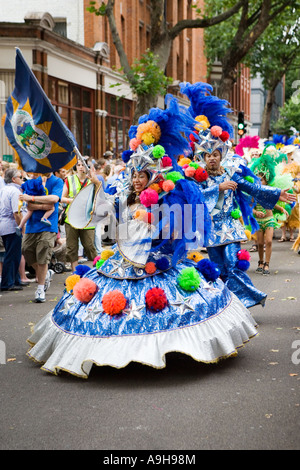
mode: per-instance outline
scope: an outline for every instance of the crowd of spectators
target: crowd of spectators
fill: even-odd
[[[21,290],[32,283],[37,283],[34,299],[36,303],[45,302],[45,293],[49,287],[55,271],[51,267],[52,259],[57,257],[63,264],[65,271],[74,271],[78,263],[93,261],[96,256],[101,254],[103,245],[110,245],[115,241],[108,238],[108,227],[91,227],[81,230],[76,229],[69,224],[67,215],[69,206],[76,195],[84,187],[92,182],[88,172],[90,167],[94,167],[97,179],[101,181],[104,189],[110,186],[124,168],[123,160],[114,158],[113,152],[107,151],[102,158],[96,161],[93,157],[85,156],[84,161],[78,160],[77,165],[70,171],[62,169],[43,176],[46,195],[34,196],[25,192],[25,182],[39,177],[39,175],[27,173],[19,169],[17,164],[0,160],[0,283],[1,291],[5,292]],[[23,228],[19,230],[22,218],[26,216],[28,210],[31,215]],[[46,211],[50,211],[49,223],[45,224],[42,219]],[[64,219],[60,216],[65,213]]]

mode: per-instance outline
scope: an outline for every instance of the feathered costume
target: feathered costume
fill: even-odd
[[[187,121],[183,119],[176,100],[168,100],[167,110],[152,109],[147,116],[143,116],[139,125],[130,129],[130,151],[126,151],[123,156],[127,163],[127,172],[116,183],[111,194],[104,193],[102,189],[95,189],[90,185],[83,189],[70,206],[69,219],[74,226],[82,226],[85,222],[83,216],[92,224],[99,222],[109,213],[120,219],[116,235],[117,243],[111,250],[104,250],[93,269],[82,267],[66,279],[65,292],[54,309],[35,326],[33,334],[28,340],[32,347],[28,354],[33,359],[44,364],[42,369],[55,374],[62,370],[86,379],[93,364],[122,368],[132,361],[158,368],[165,367],[165,356],[168,352],[177,351],[191,356],[197,361],[209,363],[236,353],[236,349],[257,333],[255,322],[246,308],[218,277],[220,273],[214,264],[205,259],[199,261],[187,258],[187,248],[194,245],[196,233],[200,233],[202,243],[207,243],[210,235],[210,217],[201,192],[195,183],[184,178],[174,159],[176,154],[184,152],[187,140],[179,134]],[[149,176],[148,185],[131,206],[125,204],[131,189],[131,176],[133,171],[145,171]]]
[[[226,101],[211,95],[212,87],[204,82],[193,85],[185,83],[181,85],[181,92],[189,98],[191,104],[189,110],[192,117],[205,124],[191,132],[190,137],[194,151],[194,159],[203,172],[206,166],[204,158],[205,153],[211,153],[215,150],[219,150],[221,154],[221,173],[216,175],[207,175],[197,181],[196,174],[188,167],[195,166],[195,162],[191,162],[184,170],[187,177],[195,179],[204,193],[206,202],[212,217],[212,233],[207,248],[210,260],[217,264],[221,272],[221,276],[226,285],[244,304],[248,308],[260,303],[264,305],[266,294],[255,288],[249,277],[245,272],[250,265],[249,261],[250,255],[243,252],[244,259],[240,259],[241,246],[240,242],[246,240],[245,228],[241,222],[241,218],[246,226],[251,226],[253,233],[259,229],[258,225],[253,215],[253,208],[257,202],[266,208],[273,208],[277,202],[280,195],[281,189],[262,186],[258,177],[246,166],[239,156],[233,154],[229,138],[232,133],[232,127],[228,120],[228,115],[231,111]],[[238,185],[236,190],[219,191],[219,184],[230,180],[235,181]]]

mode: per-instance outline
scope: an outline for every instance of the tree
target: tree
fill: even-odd
[[[299,66],[300,52],[299,48],[300,34],[299,12],[293,8],[288,8],[285,13],[284,17],[277,17],[267,29],[251,50],[246,59],[245,63],[250,66],[252,76],[261,75],[262,80],[264,87],[267,91],[267,95],[261,124],[260,133],[260,138],[268,138],[269,134],[272,108],[275,101],[275,92],[276,88],[288,70],[297,65]]]
[[[279,112],[279,119],[271,126],[274,133],[278,134],[289,135],[293,134],[291,127],[295,128],[296,130],[300,131],[300,99],[296,96],[290,98],[290,100],[286,102]]]
[[[211,65],[217,57],[222,62],[222,74],[220,82],[219,97],[229,100],[229,96],[237,77],[237,70],[238,64],[243,62],[251,49],[262,35],[270,24],[281,15],[285,15],[285,10],[289,7],[293,7],[299,11],[299,3],[295,0],[244,0],[242,7],[230,20],[219,24],[212,28],[208,28],[205,33],[206,49],[206,53]],[[227,0],[223,2],[212,0],[206,0],[206,11],[210,11],[212,15],[220,8],[220,4],[226,4],[227,8],[234,4],[234,0]]]
[[[157,104],[158,94],[156,84],[158,80],[149,80],[146,67],[147,58],[152,57],[152,66],[156,67],[157,73],[165,70],[169,58],[173,40],[186,28],[203,28],[210,27],[227,20],[239,10],[245,2],[245,0],[234,1],[228,9],[220,7],[214,16],[209,15],[205,15],[201,18],[181,20],[173,26],[169,26],[164,15],[166,0],[150,0],[151,16],[151,27],[150,50],[143,56],[144,66],[142,73],[136,73],[138,64],[137,62],[133,67],[129,63],[116,24],[114,13],[114,8],[115,0],[109,0],[106,2],[102,2],[100,6],[96,6],[96,1],[90,1],[89,11],[97,15],[107,16],[112,37],[115,46],[119,57],[123,72],[131,88],[137,97],[137,102],[135,114],[133,121],[136,123],[138,116],[148,113],[149,109]],[[159,91],[166,93],[166,81],[165,86]],[[198,14],[201,15],[201,11],[195,7]],[[147,82],[141,88],[141,81]],[[191,0],[189,5],[192,7]]]

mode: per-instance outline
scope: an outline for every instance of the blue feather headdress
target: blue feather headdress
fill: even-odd
[[[190,106],[188,110],[190,114],[197,122],[193,129],[190,130],[193,136],[193,145],[195,149],[195,155],[201,160],[205,153],[211,153],[216,149],[220,150],[223,160],[232,146],[229,138],[233,136],[233,129],[228,120],[228,114],[232,112],[227,101],[219,98],[211,94],[213,89],[211,85],[201,82],[193,84],[187,83],[180,83],[181,93],[187,96],[190,101]]]

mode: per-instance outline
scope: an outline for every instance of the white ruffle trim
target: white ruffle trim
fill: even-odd
[[[35,345],[26,353],[31,359],[44,364],[41,369],[56,374],[60,371],[64,371],[82,378],[87,378],[93,365],[120,368],[126,367],[130,362],[138,362],[156,368],[162,368],[166,366],[165,355],[170,352],[178,352],[189,355],[196,361],[208,363],[216,362],[220,359],[236,354],[236,350],[251,338],[257,334],[256,323],[250,313],[233,293],[231,301],[221,312],[195,325],[159,332],[126,336],[113,336],[105,338],[97,338],[73,335],[62,330],[52,321],[52,311],[39,321],[33,330],[33,335],[28,339],[29,345]]]

